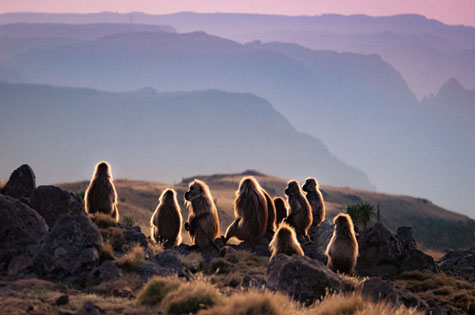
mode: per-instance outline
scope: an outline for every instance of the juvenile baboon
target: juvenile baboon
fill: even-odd
[[[266,232],[273,234],[276,228],[276,221],[275,223],[276,217],[276,211],[273,199],[271,197],[265,189],[262,189],[262,193],[264,194],[266,201],[268,213],[267,227]]]
[[[328,257],[328,261],[327,266],[335,272],[339,271],[343,273],[349,274],[353,273],[356,264],[358,253],[358,246],[351,217],[347,214],[339,213],[333,220],[335,224],[333,234],[326,250],[326,254]]]
[[[252,247],[255,244],[256,240],[263,236],[266,231],[268,218],[267,202],[260,186],[253,176],[242,178],[236,193],[236,197],[234,203],[235,220],[230,225],[227,229],[225,236],[226,243],[233,236],[241,240],[249,241]]]
[[[302,188],[306,193],[306,197],[310,204],[312,209],[313,221],[312,225],[316,226],[320,225],[325,219],[325,206],[324,202],[323,197],[319,189],[319,185],[318,181],[314,178],[311,177],[306,179],[306,181]]]
[[[270,259],[279,253],[282,253],[290,256],[294,254],[304,256],[304,253],[297,239],[295,231],[293,228],[284,222],[282,222],[279,227],[275,233],[273,238],[269,245],[269,247],[272,253]]]
[[[175,189],[165,189],[162,193],[159,199],[159,204],[151,218],[150,224],[151,226],[151,237],[154,242],[163,244],[166,249],[172,246],[178,246],[181,242],[181,231],[182,219],[181,210],[177,201]]]
[[[289,224],[295,228],[296,233],[298,237],[305,237],[308,241],[310,239],[307,233],[309,228],[312,223],[312,214],[311,207],[309,203],[303,194],[299,185],[297,181],[291,179],[288,183],[287,189],[286,187],[285,192],[288,198],[288,203],[290,207],[290,212],[286,220]]]
[[[195,179],[194,181],[189,184],[189,189],[184,195],[189,212],[188,220],[185,224],[185,228],[189,233],[193,244],[203,248],[213,245],[220,232],[219,225],[219,220],[217,210],[208,186],[203,181]]]
[[[93,214],[97,212],[108,214],[115,218],[116,222],[119,222],[119,212],[117,208],[117,193],[113,181],[109,164],[103,160],[97,164],[91,181],[85,193],[85,209],[88,214]]]
[[[287,202],[281,197],[275,197],[274,199],[274,203],[276,211],[276,223],[277,227],[287,216],[287,208],[288,210]]]

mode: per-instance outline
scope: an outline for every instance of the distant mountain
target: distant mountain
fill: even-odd
[[[90,177],[95,163],[103,159],[112,164],[114,176],[176,182],[186,175],[201,172],[229,172],[249,168],[253,168],[291,178],[303,179],[307,176],[316,176],[323,182],[338,185],[372,188],[364,173],[343,163],[331,154],[319,139],[297,132],[267,101],[250,94],[227,93],[217,90],[180,93],[157,93],[151,88],[125,93],[111,93],[88,89],[63,88],[50,86],[0,83],[0,135],[0,147],[4,148],[0,164],[1,178],[7,179],[9,171],[19,164],[28,161],[35,169],[42,184]]]
[[[252,40],[292,42],[317,50],[333,50],[339,52],[351,52],[365,54],[379,54],[399,71],[419,98],[433,93],[451,77],[455,77],[468,87],[475,87],[475,28],[466,26],[450,26],[436,20],[428,19],[421,15],[409,14],[380,17],[361,15],[346,16],[335,14],[327,14],[316,16],[295,16],[223,13],[200,13],[186,12],[164,15],[151,15],[138,12],[124,14],[112,13],[80,14],[15,13],[0,15],[0,23],[29,22],[94,23],[129,23],[131,19],[136,23],[171,25],[180,32],[190,32],[198,30],[244,43]]]

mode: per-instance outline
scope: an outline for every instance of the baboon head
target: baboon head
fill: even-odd
[[[300,189],[299,185],[296,180],[292,180],[288,182],[288,185],[284,192],[285,192],[286,195],[290,196],[294,196],[299,194],[300,193]]]
[[[249,193],[250,192],[260,191],[261,189],[260,185],[259,184],[255,179],[254,177],[250,176],[248,177],[244,177],[241,181],[239,185],[238,191],[236,193],[239,195],[244,195]]]
[[[307,178],[305,183],[302,187],[303,191],[307,192],[311,192],[316,191],[319,187],[319,185],[316,179],[312,177],[308,178]]]
[[[336,227],[337,231],[346,232],[352,232],[353,230],[353,223],[351,218],[348,214],[340,213],[334,218],[334,220],[333,221]]]
[[[96,166],[95,175],[95,177],[109,177],[111,176],[110,167],[108,163],[104,161],[100,161]]]
[[[188,191],[186,192],[185,193],[184,197],[186,201],[190,201],[190,202],[194,199],[198,197],[206,194],[206,190],[204,182],[196,179],[190,183]]]
[[[169,203],[175,202],[176,198],[176,193],[173,189],[167,188],[169,189],[164,190],[161,195],[160,198],[160,202]]]

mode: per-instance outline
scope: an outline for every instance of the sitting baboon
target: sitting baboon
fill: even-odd
[[[304,253],[296,237],[295,230],[290,226],[283,221],[275,233],[273,238],[269,245],[269,247],[272,253],[270,259],[279,253],[282,253],[290,256],[294,254],[304,256]]]
[[[151,238],[153,242],[163,244],[164,248],[168,248],[172,246],[178,246],[181,242],[181,231],[182,219],[181,210],[177,201],[175,189],[165,189],[162,193],[159,199],[159,203],[150,221],[151,229]]]
[[[310,204],[312,209],[313,221],[312,225],[316,226],[320,225],[325,219],[325,206],[322,194],[319,189],[319,185],[318,181],[314,178],[306,178],[306,181],[302,188],[306,193],[306,197]]]
[[[111,215],[119,223],[119,212],[117,208],[117,193],[113,181],[109,164],[103,160],[97,164],[91,181],[85,193],[85,209],[88,214],[93,214],[97,212]]]
[[[340,212],[333,220],[335,224],[332,237],[327,247],[326,252],[328,259],[327,266],[336,273],[337,271],[348,274],[352,274],[357,261],[358,251],[358,245],[355,234],[352,220],[350,216]]]
[[[260,186],[254,177],[244,177],[240,182],[234,203],[235,220],[230,225],[227,229],[225,236],[225,243],[233,236],[241,240],[249,241],[253,247],[256,241],[266,232],[268,217],[267,202]]]
[[[273,234],[275,230],[276,226],[275,220],[276,218],[276,211],[273,199],[271,197],[265,189],[262,189],[262,193],[264,194],[266,200],[268,212],[267,228],[265,232]]]
[[[274,203],[276,211],[276,225],[278,226],[287,216],[288,207],[287,206],[287,202],[281,197],[275,197],[274,199]]]
[[[194,181],[189,184],[189,189],[184,195],[189,212],[188,220],[185,224],[185,228],[189,233],[191,239],[194,245],[204,248],[208,247],[209,245],[216,246],[214,242],[220,233],[218,213],[208,186],[203,181],[195,179]]]
[[[288,198],[288,203],[290,207],[290,212],[286,220],[289,224],[295,228],[296,233],[298,237],[303,237],[310,241],[310,239],[307,233],[309,228],[312,223],[312,216],[311,207],[309,203],[303,194],[299,185],[297,181],[291,179],[288,183],[287,189],[286,187],[285,192]]]

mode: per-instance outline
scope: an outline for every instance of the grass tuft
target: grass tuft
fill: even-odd
[[[100,260],[103,261],[109,260],[113,260],[115,259],[113,249],[111,244],[108,241],[104,243],[100,250]]]
[[[141,304],[148,305],[153,305],[158,303],[162,301],[165,296],[171,292],[178,289],[182,283],[178,278],[174,277],[168,277],[154,276],[153,278],[149,279],[138,295],[138,299]]]
[[[90,215],[91,220],[101,229],[105,229],[109,227],[113,227],[117,226],[115,219],[111,216],[107,214],[101,213],[95,213]]]
[[[125,225],[131,226],[134,226],[136,222],[135,218],[133,216],[125,215],[124,217],[123,215],[122,222]]]
[[[138,245],[131,250],[131,251],[127,253],[122,257],[117,260],[117,265],[123,269],[129,272],[137,272],[141,271],[142,268],[144,263],[145,257],[145,253],[143,248]]]

